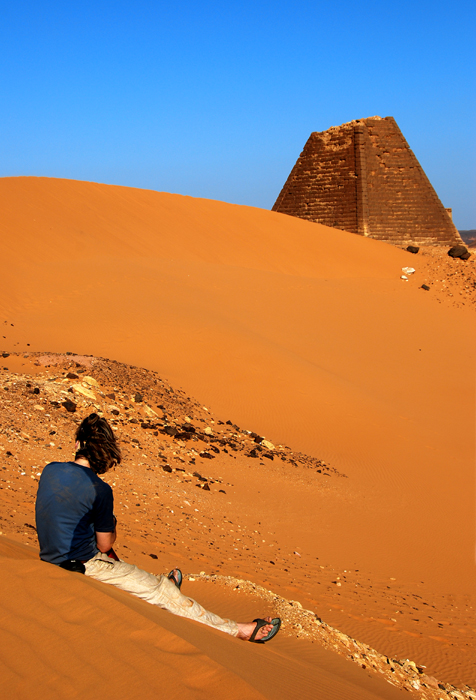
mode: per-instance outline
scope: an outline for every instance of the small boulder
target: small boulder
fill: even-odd
[[[261,443],[263,446],[270,450],[273,450],[274,448],[274,444],[267,440],[263,439]]]
[[[448,252],[448,256],[455,258],[458,258],[467,259],[470,255],[467,248],[465,246],[461,245],[456,245],[451,248]],[[467,257],[462,257],[467,255]]]
[[[416,254],[419,252],[419,247],[411,245],[407,246],[406,250],[411,253]]]
[[[73,413],[76,411],[77,405],[72,401],[68,399],[63,402],[62,401],[62,405],[68,412]]]

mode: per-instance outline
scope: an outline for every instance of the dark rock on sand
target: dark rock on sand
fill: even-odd
[[[448,256],[455,258],[467,259],[471,256],[470,255],[467,248],[465,246],[461,245],[451,247],[448,252]]]
[[[68,399],[63,402],[62,403],[63,407],[70,413],[74,413],[76,411],[77,405],[72,401]]]

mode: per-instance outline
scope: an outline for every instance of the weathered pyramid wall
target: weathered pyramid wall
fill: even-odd
[[[400,245],[414,243],[422,245],[461,243],[459,233],[393,118],[372,117],[347,123],[324,131],[312,133],[273,207],[275,211]]]

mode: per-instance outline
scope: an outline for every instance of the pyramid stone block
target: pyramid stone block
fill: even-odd
[[[410,244],[423,245],[453,245],[462,241],[450,215],[441,202],[401,132],[393,117],[372,117],[354,121],[320,132],[312,133],[274,205],[272,210],[402,246]]]

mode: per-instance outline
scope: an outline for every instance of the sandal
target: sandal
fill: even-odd
[[[183,578],[182,573],[180,569],[174,569],[168,574],[167,578],[172,581],[179,590],[181,589],[182,582]],[[176,572],[176,576],[175,574],[174,572]]]
[[[257,619],[252,621],[257,623],[255,628],[249,640],[250,642],[259,643],[263,643],[267,642],[273,638],[278,632],[280,628],[281,624],[280,618],[275,618],[269,622],[263,619]],[[259,640],[255,639],[258,630],[265,626],[270,624],[274,626],[267,635]]]

